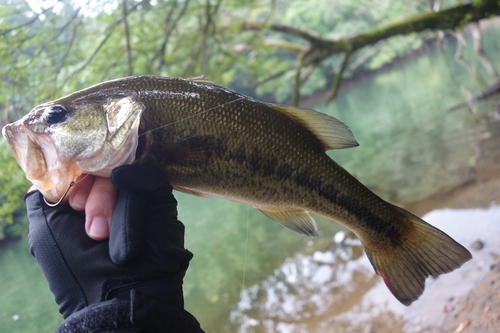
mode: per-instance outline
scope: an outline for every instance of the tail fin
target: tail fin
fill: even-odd
[[[392,294],[402,303],[408,306],[424,292],[425,280],[430,275],[435,276],[452,271],[472,258],[470,252],[446,234],[410,213],[400,208],[396,207],[403,215],[406,220],[411,222],[414,228],[411,233],[394,248],[386,251],[373,251],[365,246],[365,251],[377,274],[381,276]]]

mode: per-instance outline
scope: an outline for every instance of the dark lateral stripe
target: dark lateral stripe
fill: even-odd
[[[358,221],[364,221],[376,234],[383,234],[390,239],[393,244],[398,244],[401,238],[401,234],[399,228],[391,221],[385,220],[364,207],[359,200],[348,195],[339,192],[333,184],[325,184],[323,180],[317,177],[312,177],[306,172],[297,172],[295,179],[295,183],[299,186],[315,191],[333,205],[337,205],[343,208],[355,217]]]

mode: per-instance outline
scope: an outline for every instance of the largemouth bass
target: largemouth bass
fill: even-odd
[[[307,212],[313,212],[343,224],[358,236],[374,268],[397,299],[408,306],[422,294],[425,278],[454,270],[470,259],[472,254],[446,234],[406,211],[383,200],[368,189],[329,157],[325,150],[353,147],[358,145],[350,129],[337,119],[312,110],[264,103],[252,99],[205,80],[142,76],[136,76],[105,82],[38,106],[20,120],[4,127],[3,133],[28,179],[52,202],[58,201],[80,174],[89,174],[107,177],[115,166],[130,163],[148,164],[160,170],[175,189],[195,195],[220,197],[253,206],[272,219],[295,232],[309,236],[317,236],[317,226]]]

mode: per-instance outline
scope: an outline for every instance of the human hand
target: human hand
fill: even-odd
[[[113,170],[112,178],[118,189],[110,232],[109,240],[97,241],[90,239],[84,231],[86,227],[86,216],[81,212],[75,211],[68,205],[50,207],[45,204],[39,191],[30,193],[25,197],[30,223],[29,235],[30,249],[41,267],[63,315],[66,319],[64,327],[77,327],[84,321],[86,325],[99,325],[116,319],[108,314],[119,312],[118,319],[127,321],[131,318],[135,326],[152,325],[157,328],[147,327],[152,331],[164,332],[157,327],[175,327],[183,329],[171,331],[200,332],[198,321],[183,309],[182,280],[192,254],[184,248],[184,225],[177,220],[176,202],[172,194],[172,189],[160,173],[151,168],[139,166],[124,166]],[[133,314],[123,316],[123,311],[133,311]]]
[[[90,175],[82,175],[78,179],[69,195],[69,204],[74,210],[81,211],[85,211],[85,230],[88,236],[95,240],[103,240],[109,238],[113,212],[115,206],[117,193],[117,189],[112,183],[110,178],[97,177]]]

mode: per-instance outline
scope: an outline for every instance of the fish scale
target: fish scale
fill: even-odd
[[[354,147],[358,145],[348,127],[333,117],[311,110],[259,102],[203,79],[188,79],[145,76],[136,76],[105,82],[38,106],[22,119],[5,127],[3,131],[16,158],[28,177],[48,200],[57,201],[68,188],[68,184],[83,172],[107,177],[114,167],[127,163],[149,164],[160,170],[175,189],[198,196],[215,196],[251,205],[282,225],[300,234],[317,237],[317,226],[307,212],[314,212],[345,225],[359,237],[374,268],[398,300],[408,306],[423,293],[425,278],[453,271],[471,258],[470,253],[447,235],[414,215],[383,200],[364,186],[326,154],[326,150]]]

